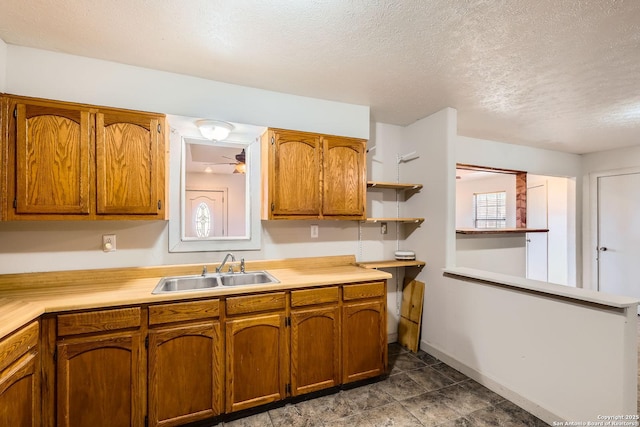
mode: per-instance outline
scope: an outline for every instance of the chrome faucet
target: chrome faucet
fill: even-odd
[[[236,262],[235,257],[232,253],[227,253],[221,264],[216,269],[216,273],[220,273],[222,269],[230,256],[232,261],[232,262]],[[233,267],[231,264],[229,267],[229,272],[232,273],[233,273]]]

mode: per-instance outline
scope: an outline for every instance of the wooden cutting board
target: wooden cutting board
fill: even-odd
[[[413,352],[418,351],[420,333],[421,329],[421,323],[423,303],[424,288],[425,284],[419,281],[410,279],[405,279],[405,281],[402,298],[401,313],[398,329],[398,343]]]

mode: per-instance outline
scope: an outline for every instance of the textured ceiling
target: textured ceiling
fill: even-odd
[[[458,134],[578,153],[640,144],[640,1],[634,0],[401,0],[27,0],[0,0],[0,37],[7,43],[87,56],[270,90],[371,106],[372,120],[404,126],[448,106],[458,109]]]

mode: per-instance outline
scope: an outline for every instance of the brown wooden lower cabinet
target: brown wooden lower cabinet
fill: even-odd
[[[56,395],[57,427],[94,427],[145,426],[146,369],[146,354],[144,350],[143,315],[141,307],[132,307],[62,314],[56,317],[58,339],[56,345]]]
[[[386,299],[386,290],[383,282],[375,284],[355,285],[348,292],[345,286],[344,295],[344,300],[355,299],[344,303],[342,324],[343,332],[342,342],[343,348],[342,356],[343,370],[342,383],[348,383],[382,375],[386,372],[387,360]]]
[[[219,313],[219,300],[166,304],[149,307],[149,320],[151,327],[149,334],[148,363],[148,417],[150,426],[176,426],[217,416],[223,411],[222,403],[223,397],[222,339],[220,322],[217,318]],[[181,320],[179,324],[157,326],[153,324]]]
[[[140,332],[125,332],[65,340],[57,344],[57,425],[61,427],[95,427],[144,426],[144,416],[145,365],[143,357],[144,341]]]
[[[36,427],[41,425],[40,402],[40,376],[39,355],[37,351],[38,331],[38,322],[35,322],[6,338],[0,341],[0,426],[23,427]]]
[[[287,332],[285,326],[285,311],[279,313],[265,314],[248,318],[230,320],[226,321],[226,412],[233,412],[284,399],[286,395],[286,386],[288,382],[288,345]]]
[[[337,386],[340,382],[340,327],[339,290],[336,286],[324,288],[292,291],[291,302],[291,394],[295,396]]]
[[[0,340],[0,426],[58,426],[63,427],[178,426],[332,387],[385,374],[387,361],[386,317],[386,284],[381,281],[287,290],[184,302],[172,302],[146,306],[77,312],[43,317],[42,337],[38,348],[38,322],[22,329],[28,332],[22,351],[15,351],[16,345]],[[41,417],[40,389],[43,393]]]

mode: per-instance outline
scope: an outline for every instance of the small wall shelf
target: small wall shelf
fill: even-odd
[[[426,265],[425,261],[413,260],[408,261],[404,260],[383,260],[381,261],[358,262],[356,265],[360,267],[371,269],[387,268],[402,267],[422,267]]]
[[[364,221],[367,223],[389,222],[393,222],[410,223],[419,224],[423,222],[425,218],[406,218],[408,217],[401,218],[393,217],[390,217],[386,218],[368,218]]]
[[[372,188],[396,189],[401,190],[419,190],[424,186],[421,184],[408,184],[387,182],[369,181],[367,183],[367,187]]]
[[[385,217],[367,218],[360,223],[372,224],[388,222],[399,224],[413,224],[418,227],[426,218],[416,217],[399,217],[400,207],[400,203],[398,195],[400,192],[404,192],[406,198],[411,197],[414,193],[418,192],[423,188],[423,184],[375,181],[367,181],[367,186],[369,190],[388,189],[395,190],[396,196],[396,208],[398,216],[394,217]],[[415,260],[401,260],[392,259],[388,260],[358,262],[357,265],[364,268],[375,269],[405,267],[415,267],[422,268],[427,264],[423,261]],[[408,229],[413,229],[410,225]]]
[[[528,228],[513,228],[491,229],[482,229],[464,228],[459,229],[455,229],[457,234],[474,235],[485,235],[508,234],[526,233],[543,232],[548,232],[550,229]]]

